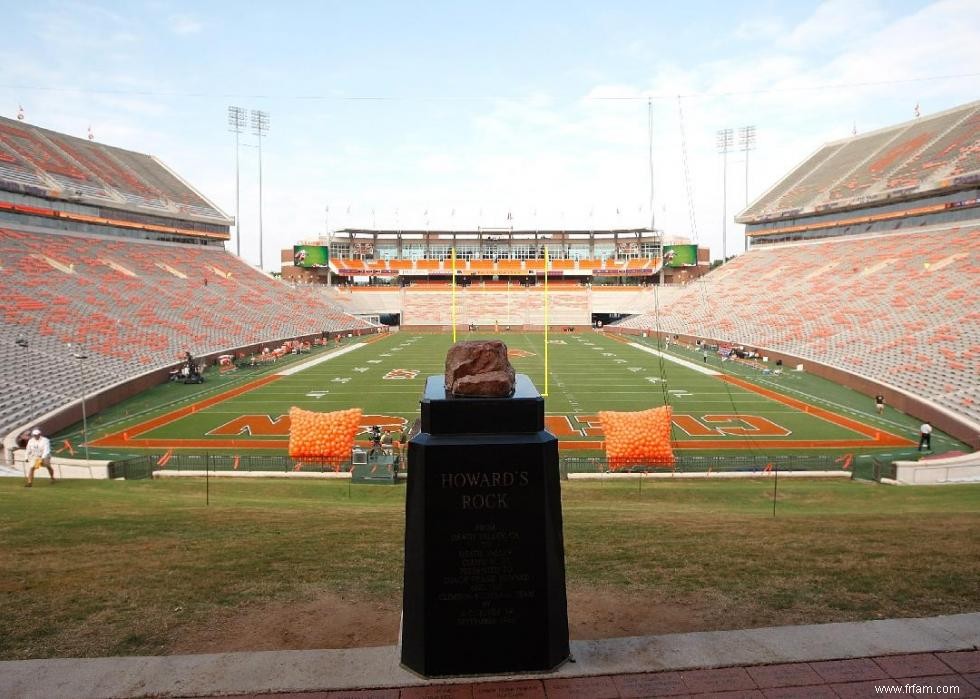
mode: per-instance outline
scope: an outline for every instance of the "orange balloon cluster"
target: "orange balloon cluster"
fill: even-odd
[[[672,409],[669,405],[637,412],[600,411],[598,415],[605,438],[606,455],[611,469],[620,469],[632,466],[662,466],[669,467],[675,465],[675,459],[670,442]]]
[[[360,429],[360,423],[362,412],[359,408],[323,413],[292,407],[290,413],[289,457],[297,458],[335,460],[349,458],[355,436]]]

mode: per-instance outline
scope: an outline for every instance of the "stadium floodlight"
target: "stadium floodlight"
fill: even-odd
[[[229,131],[235,133],[236,159],[236,217],[235,221],[236,231],[236,255],[240,257],[241,253],[240,246],[241,237],[240,222],[240,204],[239,149],[239,136],[244,130],[246,126],[246,111],[244,108],[235,106],[228,106],[228,123]]]
[[[79,349],[72,352],[73,357],[79,360],[80,374],[83,384],[82,389],[81,402],[83,425],[83,444],[86,462],[89,460],[88,438],[87,429],[86,398],[87,387],[85,385],[85,374],[81,370],[83,363],[89,356]]]
[[[268,113],[260,110],[251,110],[251,125],[253,134],[258,137],[259,175],[259,268],[263,270],[263,200],[262,177],[262,138],[269,131],[270,123],[270,118]]]
[[[722,248],[722,264],[727,258],[727,155],[733,145],[733,130],[729,128],[716,131],[716,143],[718,152],[722,154],[723,164],[723,205]]]
[[[745,206],[747,209],[749,202],[749,151],[755,149],[756,137],[756,129],[755,125],[748,125],[739,128],[739,142],[740,150],[744,152],[745,156]],[[744,237],[744,250],[748,251],[748,242],[749,238],[746,234]]]

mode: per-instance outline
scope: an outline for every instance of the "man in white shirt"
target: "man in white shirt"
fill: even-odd
[[[931,433],[933,429],[929,423],[925,421],[920,428],[920,438],[918,447],[918,451],[922,451],[923,445],[927,451],[931,451]]]
[[[40,468],[46,468],[50,475],[50,483],[54,485],[55,481],[54,471],[51,465],[51,448],[49,439],[43,436],[40,429],[36,428],[32,430],[26,449],[27,465],[27,478],[26,487],[32,487],[34,478],[35,471]]]

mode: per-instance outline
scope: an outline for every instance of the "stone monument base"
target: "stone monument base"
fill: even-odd
[[[506,398],[447,398],[441,376],[429,377],[422,403],[422,430],[409,442],[403,622],[401,657],[403,666],[425,677],[550,671],[563,664],[569,653],[557,439],[544,430],[544,402],[527,377],[519,374],[514,395]]]

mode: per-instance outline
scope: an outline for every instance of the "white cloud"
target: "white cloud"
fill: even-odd
[[[773,39],[785,32],[784,24],[777,18],[769,16],[744,19],[736,28],[733,33],[735,37],[740,40],[757,42]]]
[[[880,26],[884,18],[884,13],[876,0],[825,0],[817,8],[812,15],[778,40],[781,45],[794,50],[816,49],[821,50],[831,50],[853,40],[859,41]]]
[[[174,15],[169,18],[169,28],[175,34],[182,36],[200,33],[203,29],[203,24],[195,18],[189,15]]]
[[[445,175],[458,172],[460,169],[457,159],[450,155],[441,153],[431,153],[421,158],[418,164],[420,171],[435,175]]]

